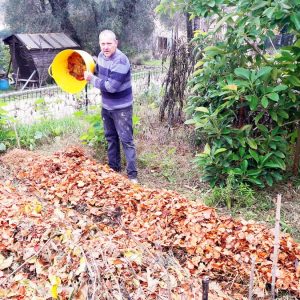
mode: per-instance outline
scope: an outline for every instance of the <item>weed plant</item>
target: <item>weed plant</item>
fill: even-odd
[[[150,109],[154,109],[160,106],[161,101],[162,97],[162,93],[163,93],[162,89],[157,86],[157,84],[150,84],[150,85],[146,90],[142,92],[136,97],[135,101],[136,103],[141,105],[147,103]]]
[[[209,195],[205,199],[205,204],[211,206],[217,206],[226,207],[230,209],[234,206],[235,208],[250,207],[255,203],[255,194],[253,189],[248,185],[244,183],[236,183],[232,174],[227,178],[225,187],[214,187]]]
[[[15,136],[13,130],[11,129],[10,122],[11,124],[11,119],[8,115],[6,110],[4,108],[6,104],[7,103],[1,102],[0,103],[0,152],[6,151],[6,149],[10,147],[14,142],[14,138]]]

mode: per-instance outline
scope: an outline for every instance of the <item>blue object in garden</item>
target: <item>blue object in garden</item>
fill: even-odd
[[[5,90],[9,89],[9,84],[8,79],[0,79],[0,90]]]

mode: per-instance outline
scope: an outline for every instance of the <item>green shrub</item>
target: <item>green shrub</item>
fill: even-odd
[[[9,70],[8,69],[10,58],[9,47],[5,45],[0,41],[0,70],[1,68],[5,71]]]
[[[97,109],[91,114],[87,114],[83,111],[75,112],[75,116],[80,118],[88,122],[90,126],[89,127],[86,132],[81,135],[80,139],[84,144],[88,144],[90,146],[97,147],[100,145],[106,145],[106,143],[103,124],[100,112],[101,111]]]
[[[300,9],[300,4],[293,1],[286,1],[286,7],[274,7],[272,2],[261,2],[258,6],[256,1],[241,2],[237,3],[222,1],[217,5],[210,6],[209,2],[192,0],[188,5],[189,11],[196,16],[216,16],[216,26],[212,32],[208,33],[197,31],[194,38],[196,62],[195,69],[189,84],[190,88],[190,95],[186,111],[192,118],[185,123],[194,125],[197,134],[204,137],[207,142],[203,152],[197,155],[195,161],[203,173],[203,179],[207,181],[213,186],[224,186],[229,175],[234,176],[234,181],[255,185],[259,187],[272,186],[276,182],[282,180],[287,170],[287,166],[291,159],[291,148],[296,138],[300,138],[297,134],[300,108],[300,81],[299,77],[300,71],[300,25],[299,16],[293,12]],[[284,27],[295,37],[295,44],[278,49],[276,55],[267,55],[262,51],[265,40],[273,37],[277,30]],[[215,37],[215,33],[222,30],[224,23],[228,26],[222,40]],[[223,9],[228,6],[228,11]]]

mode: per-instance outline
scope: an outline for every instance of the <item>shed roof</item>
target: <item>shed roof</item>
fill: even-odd
[[[80,46],[70,38],[64,33],[38,33],[34,34],[15,34],[8,37],[3,40],[6,44],[12,36],[14,36],[24,44],[28,50],[37,49],[55,49],[76,48]]]

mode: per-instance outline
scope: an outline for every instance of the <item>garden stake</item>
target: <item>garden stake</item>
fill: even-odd
[[[274,300],[275,298],[275,289],[276,275],[278,256],[280,243],[279,239],[280,229],[280,218],[281,198],[281,194],[278,194],[277,196],[276,215],[275,223],[274,236],[274,250],[273,254],[272,273],[271,293],[271,299]]]
[[[202,300],[208,300],[209,284],[209,278],[210,277],[206,276],[202,279],[202,283],[203,293]]]
[[[151,73],[149,70],[148,75],[148,77],[147,86],[149,90],[151,79]]]
[[[87,113],[88,111],[88,94],[87,83],[85,86],[85,107]]]

